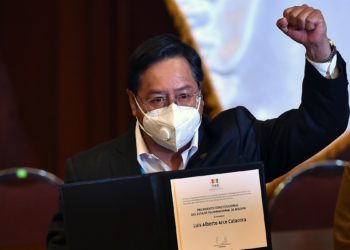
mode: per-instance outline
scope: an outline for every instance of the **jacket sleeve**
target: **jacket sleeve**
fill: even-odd
[[[254,125],[257,133],[257,137],[259,141],[262,159],[266,166],[267,174],[266,179],[269,181],[283,174],[295,166],[304,161],[322,149],[335,139],[346,129],[348,121],[349,111],[348,99],[346,65],[342,57],[338,54],[337,66],[339,70],[339,76],[335,79],[328,79],[324,77],[306,60],[304,77],[302,91],[302,99],[301,104],[298,109],[288,111],[277,118],[265,121],[256,121]]]

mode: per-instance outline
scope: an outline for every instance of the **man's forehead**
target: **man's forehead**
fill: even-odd
[[[196,82],[191,68],[186,59],[179,57],[163,60],[155,64],[150,67],[141,75],[139,83],[139,92],[168,92],[183,91],[195,89],[198,89],[198,86]]]

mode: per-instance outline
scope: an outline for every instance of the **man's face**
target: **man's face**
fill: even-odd
[[[186,59],[179,57],[172,58],[165,59],[151,66],[141,75],[139,87],[137,95],[138,102],[144,112],[148,112],[154,109],[154,105],[148,101],[151,100],[156,100],[159,98],[166,98],[168,102],[172,102],[182,94],[194,94],[199,93],[200,90],[194,78],[190,67]],[[128,91],[129,101],[133,116],[137,117],[141,123],[143,119],[143,115],[137,107],[132,93]],[[202,114],[203,106],[202,102],[199,109],[201,115]]]

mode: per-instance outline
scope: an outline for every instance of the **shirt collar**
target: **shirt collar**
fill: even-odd
[[[141,133],[140,126],[138,121],[136,121],[135,132],[136,145],[137,159],[141,166],[143,166],[142,165],[141,155],[145,155],[147,156],[152,155],[154,154],[150,153],[144,140]],[[182,153],[183,159],[185,154],[187,156],[185,161],[182,165],[186,165],[190,157],[198,150],[198,146],[199,130],[197,129],[194,135],[190,145],[188,149],[187,149]]]

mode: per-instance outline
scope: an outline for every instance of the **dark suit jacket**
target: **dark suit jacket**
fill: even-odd
[[[276,119],[264,121],[258,121],[245,107],[239,107],[222,112],[212,120],[203,119],[199,132],[199,149],[189,162],[186,168],[195,168],[254,161],[264,161],[266,181],[270,181],[281,175],[317,152],[341,134],[347,126],[349,112],[347,87],[348,83],[345,68],[345,63],[338,53],[338,66],[341,72],[337,79],[330,80],[323,77],[318,72],[310,63],[306,62],[301,106],[297,109],[288,111]],[[69,159],[66,172],[66,182],[72,182],[135,175],[141,174],[140,167],[136,158],[135,129],[133,125],[128,133],[118,138],[81,153]],[[53,245],[64,242],[62,222],[63,217],[60,213],[55,219],[48,237],[49,243]]]

